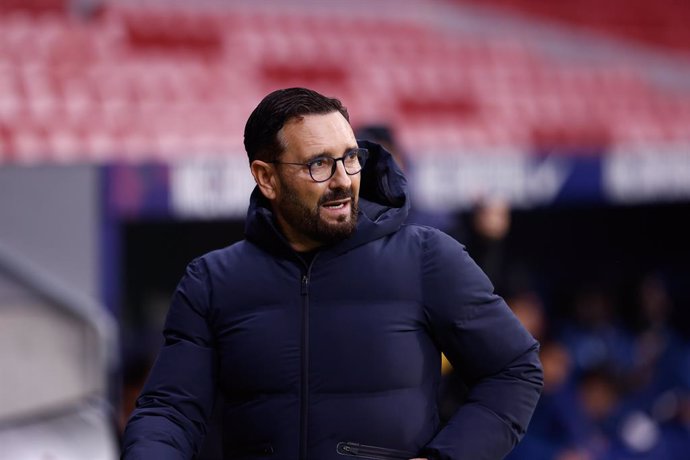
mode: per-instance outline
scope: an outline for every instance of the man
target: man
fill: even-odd
[[[434,228],[402,224],[408,211],[404,177],[388,153],[376,144],[356,141],[345,109],[339,101],[300,87],[271,92],[252,113],[245,128],[245,146],[257,186],[252,195],[246,222],[246,240],[196,259],[190,264],[175,293],[165,326],[165,343],[128,423],[123,442],[125,459],[191,459],[199,449],[217,391],[223,394],[223,450],[225,459],[345,460],[349,458],[388,459],[501,459],[523,436],[543,385],[537,343],[521,325],[459,243]],[[436,403],[442,351],[471,387],[467,401],[445,426],[440,426]]]

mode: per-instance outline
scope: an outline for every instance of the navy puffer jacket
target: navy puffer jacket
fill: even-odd
[[[223,450],[225,459],[331,460],[409,458],[419,455],[431,458],[472,460],[501,459],[522,438],[541,390],[542,374],[537,354],[538,347],[460,244],[434,228],[403,224],[407,211],[405,180],[388,153],[375,144],[360,143],[372,152],[362,177],[359,222],[353,237],[319,251],[308,265],[290,248],[275,224],[268,204],[256,189],[253,193],[246,223],[246,240],[193,260],[175,292],[165,326],[165,342],[125,432],[122,455],[127,459],[190,459],[199,450],[217,391],[223,393]],[[469,398],[445,427],[440,425],[436,403],[442,351],[470,386]]]

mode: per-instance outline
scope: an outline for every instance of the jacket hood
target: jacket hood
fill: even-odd
[[[378,144],[368,141],[357,141],[360,147],[368,149],[369,157],[361,173],[361,179],[359,199],[359,214],[357,227],[353,235],[331,247],[334,251],[341,253],[372,240],[382,237],[399,229],[407,217],[409,206],[409,200],[407,194],[407,180],[390,153]],[[257,185],[252,192],[245,226],[245,235],[248,240],[273,251],[294,253],[279,228],[274,218],[270,203],[262,194]]]

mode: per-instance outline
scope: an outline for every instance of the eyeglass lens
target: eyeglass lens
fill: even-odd
[[[332,177],[336,170],[337,166],[337,161],[342,161],[347,175],[353,175],[359,173],[364,165],[366,158],[366,152],[362,149],[358,149],[347,153],[344,157],[337,159],[326,157],[320,158],[309,164],[310,174],[315,181],[324,181]]]

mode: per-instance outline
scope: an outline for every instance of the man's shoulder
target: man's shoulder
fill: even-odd
[[[398,237],[415,240],[419,240],[427,244],[460,244],[457,240],[438,228],[432,226],[414,223],[406,223],[400,227],[397,233]]]
[[[398,231],[394,234],[394,247],[401,248],[417,248],[418,253],[426,260],[428,259],[443,260],[449,259],[462,260],[466,259],[466,249],[464,245],[451,236],[439,229],[432,226],[412,223],[402,225]]]
[[[243,260],[251,252],[257,250],[254,245],[243,239],[222,248],[212,250],[196,258],[194,262],[204,264],[210,268],[219,265],[225,265]]]

